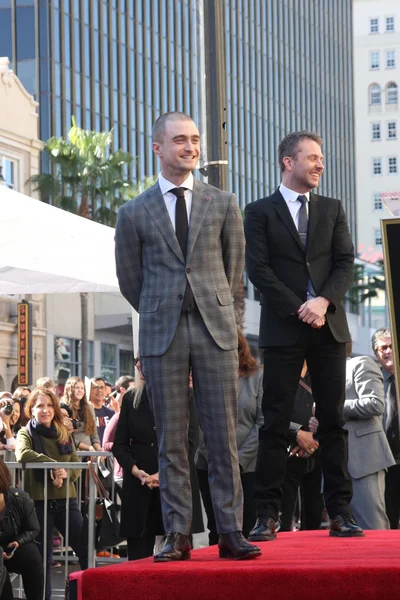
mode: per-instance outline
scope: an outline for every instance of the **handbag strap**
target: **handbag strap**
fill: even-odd
[[[94,467],[91,461],[88,461],[88,468],[89,474],[92,478],[96,487],[98,494],[99,498],[104,499],[110,500],[110,499],[106,490],[97,473],[96,472]]]
[[[312,391],[311,387],[307,385],[304,381],[300,379],[299,382],[299,383],[308,393],[312,395]]]

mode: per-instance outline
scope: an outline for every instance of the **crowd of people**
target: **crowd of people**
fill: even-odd
[[[0,392],[0,420],[3,450],[13,451],[19,463],[55,462],[54,470],[26,470],[23,491],[12,485],[6,462],[0,460],[0,521],[15,526],[11,532],[4,526],[0,543],[3,548],[4,580],[1,600],[12,598],[8,573],[21,573],[27,600],[40,597],[38,593],[46,580],[46,598],[51,599],[51,570],[54,530],[62,535],[77,556],[81,570],[87,568],[88,554],[84,507],[77,493],[76,483],[81,474],[79,469],[66,470],[56,466],[61,462],[80,462],[76,450],[113,452],[115,488],[120,496],[120,534],[127,542],[127,559],[134,560],[152,555],[157,535],[164,535],[158,471],[158,443],[154,417],[148,397],[139,359],[136,360],[137,376],[122,376],[114,383],[112,410],[106,392],[107,381],[100,377],[92,378],[90,396],[86,397],[84,382],[79,376],[67,379],[62,397],[56,397],[54,382],[44,377],[34,389],[18,388],[13,392]],[[397,482],[400,460],[400,443],[391,333],[387,327],[374,332],[371,346],[377,360],[367,356],[352,356],[349,344],[346,368],[346,398],[343,411],[349,451],[348,465],[353,487],[351,510],[364,529],[398,529],[400,517],[400,496]],[[281,509],[274,534],[279,530],[316,529],[326,526],[326,516],[315,404],[312,393],[312,380],[304,363],[291,417],[287,449],[288,461],[282,488]],[[238,330],[238,419],[236,436],[243,493],[243,532],[248,537],[256,517],[256,463],[259,444],[259,431],[262,424],[263,368],[252,355],[246,338]],[[193,522],[190,534],[209,529],[209,545],[218,543],[218,533],[208,479],[208,453],[195,413],[194,391],[188,379],[188,397],[192,397],[187,443],[191,448],[191,477]],[[204,506],[207,521],[203,524],[200,495]],[[47,506],[44,505],[45,478],[47,478]],[[43,571],[42,555],[46,555],[46,577]],[[9,513],[17,517],[2,521]],[[44,540],[44,520],[47,534]]]

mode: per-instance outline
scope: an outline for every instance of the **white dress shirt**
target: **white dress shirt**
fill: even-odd
[[[179,187],[187,188],[184,193],[188,218],[188,223],[190,223],[190,219],[192,203],[192,199],[194,180],[192,172],[183,183],[179,186],[172,183],[163,177],[160,172],[158,179],[158,181],[172,224],[175,232],[175,221],[176,205],[177,197],[169,190]]]
[[[308,216],[309,212],[309,206],[308,206],[310,193],[300,194],[288,188],[281,182],[279,190],[283,197],[286,202],[292,217],[296,227],[298,231],[299,210],[301,206],[301,202],[297,199],[299,195],[304,195],[307,199],[306,207]]]

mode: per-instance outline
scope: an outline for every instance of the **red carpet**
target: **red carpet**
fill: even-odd
[[[329,538],[327,531],[280,533],[276,541],[262,543],[263,557],[247,561],[220,560],[216,546],[193,551],[191,560],[177,563],[154,564],[151,559],[88,570],[82,573],[80,580],[82,600],[98,600],[102,598],[128,600],[246,600],[250,598],[280,600],[303,598],[307,600],[378,600],[400,599],[400,531],[371,531],[363,538],[347,539]]]

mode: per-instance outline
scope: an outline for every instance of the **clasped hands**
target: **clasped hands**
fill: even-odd
[[[313,432],[305,431],[300,428],[297,434],[296,439],[297,445],[290,451],[290,456],[306,457],[314,453],[319,446],[319,442],[313,438]]]
[[[158,472],[154,474],[150,475],[143,470],[138,468],[136,464],[132,468],[132,475],[136,477],[140,480],[142,485],[147,485],[151,489],[155,488],[160,486],[159,485]]]
[[[325,315],[330,302],[325,298],[321,296],[308,300],[301,305],[297,312],[299,319],[315,328],[320,328],[324,325],[326,320]]]
[[[53,469],[53,477],[54,477],[52,482],[55,487],[61,488],[63,484],[63,480],[67,478],[67,473],[65,469],[61,468],[56,468],[58,469]]]

